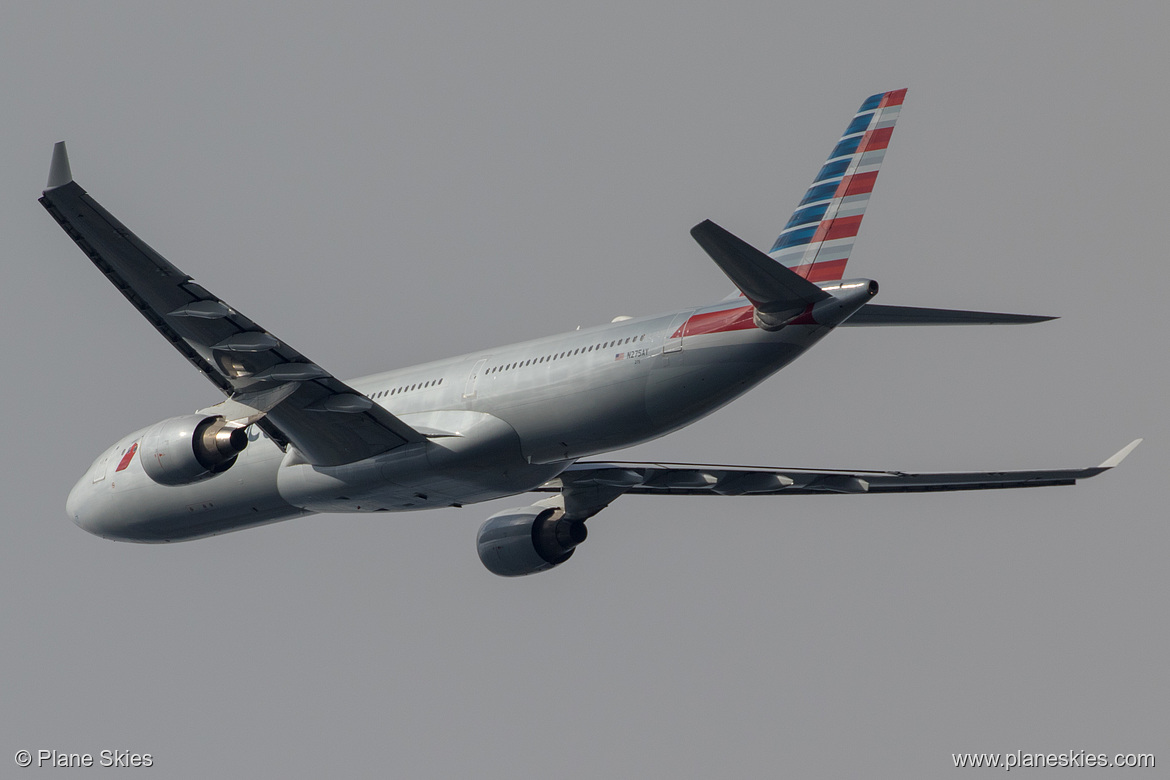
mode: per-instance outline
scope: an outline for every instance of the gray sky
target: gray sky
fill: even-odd
[[[221,775],[459,777],[941,776],[957,751],[1150,752],[1170,764],[1165,484],[1168,461],[1165,226],[1168,108],[1165,3],[623,3],[267,4],[41,3],[13,4],[0,27],[0,94],[4,95],[0,228],[4,237],[3,396],[7,409],[0,581],[0,775],[19,749],[148,751],[162,777]],[[631,458],[823,467],[939,470],[1092,466],[1138,435],[1148,439],[1119,470],[1074,488],[911,496],[619,500],[591,523],[590,540],[566,567],[515,582],[492,577],[474,556],[474,533],[485,516],[524,500],[420,514],[316,517],[191,543],[147,547],[101,541],[72,526],[62,508],[68,489],[101,449],[133,428],[216,401],[219,395],[134,312],[37,205],[54,140],[68,140],[76,180],[172,262],[335,374],[348,377],[632,315],[718,300],[730,286],[686,232],[707,217],[760,246],[768,246],[862,98],[905,85],[910,91],[849,269],[881,281],[880,302],[1061,315],[1057,322],[1022,328],[843,330],[739,402],[682,432],[624,453]]]

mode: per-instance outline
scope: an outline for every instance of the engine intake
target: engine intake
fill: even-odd
[[[239,453],[247,446],[248,440],[245,428],[230,425],[221,417],[207,417],[199,415],[188,415],[163,421],[148,429],[141,440],[140,448],[142,465],[148,476],[157,483],[165,485],[178,485],[189,484],[223,472],[233,465]]]
[[[569,559],[577,546],[587,538],[587,530],[583,521],[566,519],[562,509],[537,506],[504,510],[490,517],[480,528],[477,539],[478,554],[485,567],[494,574],[507,577],[523,576],[551,569]]]

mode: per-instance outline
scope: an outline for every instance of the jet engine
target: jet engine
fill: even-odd
[[[221,417],[196,415],[172,418],[156,424],[143,435],[140,444],[140,454],[143,468],[151,479],[162,485],[180,485],[189,484],[222,472],[231,467],[248,442],[245,428],[231,425]]]
[[[562,509],[536,505],[528,507],[509,509],[492,515],[480,528],[477,539],[478,554],[485,567],[494,574],[507,577],[523,576],[551,569],[569,559],[577,546],[586,539],[587,531],[583,521],[566,519]]]

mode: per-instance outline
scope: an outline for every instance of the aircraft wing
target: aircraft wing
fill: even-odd
[[[1138,438],[1098,466],[1078,469],[927,473],[863,470],[859,471],[676,463],[609,461],[600,462],[580,461],[571,465],[556,478],[536,489],[540,492],[561,492],[571,515],[585,517],[594,513],[622,494],[723,495],[814,495],[835,493],[872,494],[994,489],[1072,485],[1078,480],[1093,477],[1118,465],[1142,440]]]
[[[194,282],[125,227],[72,180],[64,142],[54,147],[49,180],[40,202],[99,269],[164,337],[231,400],[211,409],[221,410],[226,419],[259,424],[273,439],[294,445],[310,464],[337,465],[360,460],[424,438],[420,434]]]

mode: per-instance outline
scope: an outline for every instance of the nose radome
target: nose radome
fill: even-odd
[[[84,477],[73,486],[68,495],[66,503],[66,510],[68,515],[73,522],[84,529],[89,530],[85,526],[82,519],[82,514],[84,502],[83,493],[86,486],[86,478]]]
[[[103,538],[116,540],[122,538],[122,530],[115,517],[111,516],[107,502],[102,500],[99,490],[86,475],[74,485],[67,498],[66,510],[70,518],[77,526],[90,533]]]

